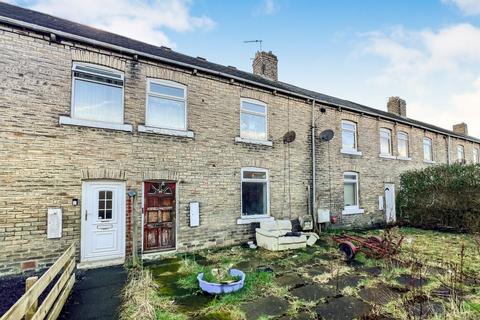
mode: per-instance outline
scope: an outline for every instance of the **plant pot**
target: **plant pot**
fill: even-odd
[[[228,273],[232,276],[238,276],[242,278],[238,281],[226,284],[212,283],[203,280],[204,273],[200,273],[197,277],[201,290],[210,294],[219,294],[230,293],[235,292],[243,288],[245,279],[245,273],[237,269],[230,269]]]

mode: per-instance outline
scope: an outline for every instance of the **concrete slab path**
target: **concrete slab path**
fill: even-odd
[[[127,281],[127,271],[121,266],[103,268],[77,271],[77,277],[75,285],[69,298],[63,309],[59,319],[68,320],[88,320],[92,319],[99,320],[119,319],[119,308],[121,304],[121,292]]]

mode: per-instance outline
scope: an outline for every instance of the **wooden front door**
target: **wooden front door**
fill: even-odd
[[[175,248],[176,194],[176,186],[174,182],[163,182],[145,182],[144,205],[144,251],[155,251],[173,249]]]

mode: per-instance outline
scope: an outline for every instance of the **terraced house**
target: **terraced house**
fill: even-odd
[[[278,81],[277,57],[270,52],[258,52],[253,63],[253,73],[184,55],[165,47],[158,47],[47,15],[0,2],[0,273],[7,274],[47,266],[74,240],[80,241],[78,258],[82,266],[122,263],[134,250],[145,258],[153,258],[165,252],[184,251],[235,244],[253,237],[253,231],[258,222],[266,219],[315,217],[316,222],[335,220],[335,226],[357,226],[395,220],[395,197],[400,173],[405,170],[454,161],[478,162],[480,141],[468,135],[466,124],[456,125],[451,131],[407,118],[405,101],[397,97],[389,98],[387,112],[308,90]]]

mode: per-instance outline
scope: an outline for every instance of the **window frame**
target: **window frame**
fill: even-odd
[[[397,134],[397,148],[398,158],[401,159],[409,159],[410,155],[410,150],[409,135],[408,133],[403,131],[399,131]],[[400,143],[401,139],[402,141],[406,141],[406,155],[401,155],[400,152]],[[404,136],[406,138],[404,139],[399,137]]]
[[[465,152],[465,148],[464,145],[458,144],[457,147],[457,162],[463,163],[466,162]],[[461,149],[462,154],[462,158],[459,158],[459,155]]]
[[[473,163],[475,164],[479,164],[480,162],[480,148],[476,147],[474,147],[472,152],[473,154]]]
[[[188,89],[186,85],[173,81],[164,79],[152,78],[147,78],[146,92],[145,111],[145,126],[150,128],[165,129],[183,131],[187,131],[188,125],[187,121],[188,119]],[[149,102],[150,96],[152,96],[169,100],[184,102],[184,126],[181,128],[170,126],[160,126],[149,123],[148,119],[149,117]],[[174,88],[183,89],[184,93],[183,98],[178,97],[164,94],[156,93],[151,92],[150,88],[152,83]]]
[[[268,105],[262,101],[249,98],[240,98],[240,107],[239,120],[240,138],[242,139],[254,141],[268,141]],[[260,116],[264,116],[265,126],[265,138],[263,139],[257,139],[245,136],[242,130],[242,124],[241,126],[242,117],[242,113],[246,113],[251,115]],[[245,102],[262,106],[265,108],[265,112],[263,114],[259,112],[252,111],[246,110],[243,109],[243,102]]]
[[[433,139],[428,137],[423,137],[422,143],[423,151],[423,161],[429,163],[430,163],[434,162],[433,147]],[[426,141],[430,142],[429,143],[430,155],[430,159],[426,159],[425,155],[425,151]]]
[[[341,139],[342,145],[342,150],[348,153],[348,152],[352,152],[354,153],[358,152],[358,128],[357,123],[350,120],[342,120],[341,123],[341,129],[342,135]],[[354,148],[346,148],[344,145],[344,140],[343,142],[344,134],[344,130],[349,131],[354,133]],[[348,129],[344,129],[344,124],[349,124],[354,126],[354,130]]]
[[[345,197],[344,195],[343,204],[344,208],[342,212],[343,215],[353,214],[364,213],[364,210],[360,208],[360,190],[359,173],[354,171],[346,171],[344,172],[343,173],[343,194],[345,194],[345,182],[355,182],[356,194],[355,193],[356,199],[356,205],[350,206],[345,206]],[[348,175],[353,175],[355,176],[355,180],[349,179],[344,178]]]
[[[264,168],[254,167],[241,167],[240,192],[240,201],[241,215],[241,219],[269,218],[270,216],[270,189],[269,170]],[[261,183],[266,182],[267,193],[266,208],[266,214],[256,215],[245,215],[243,211],[243,182],[257,182]],[[261,172],[266,174],[266,179],[254,179],[244,178],[244,172]]]
[[[70,117],[81,122],[92,123],[108,123],[112,124],[121,125],[125,124],[125,112],[124,108],[125,90],[125,82],[124,73],[118,70],[100,65],[90,63],[78,62],[73,62],[71,70],[71,90],[70,113]],[[75,77],[75,72],[79,72],[92,75],[98,75],[103,77],[122,81],[122,85],[106,84],[103,82],[87,79],[82,79],[82,81],[118,87],[122,89],[121,96],[122,96],[121,103],[121,110],[122,118],[120,122],[112,121],[94,120],[82,118],[76,116],[75,107],[74,100],[75,102],[75,81],[80,78]],[[104,74],[99,74],[83,70],[78,70],[77,67],[83,67],[81,66],[96,69],[118,75],[120,78],[110,77]]]
[[[382,127],[382,128],[379,129],[380,150],[380,156],[384,156],[391,157],[393,154],[392,131],[391,129]],[[388,133],[389,137],[389,153],[382,153],[382,133]]]

